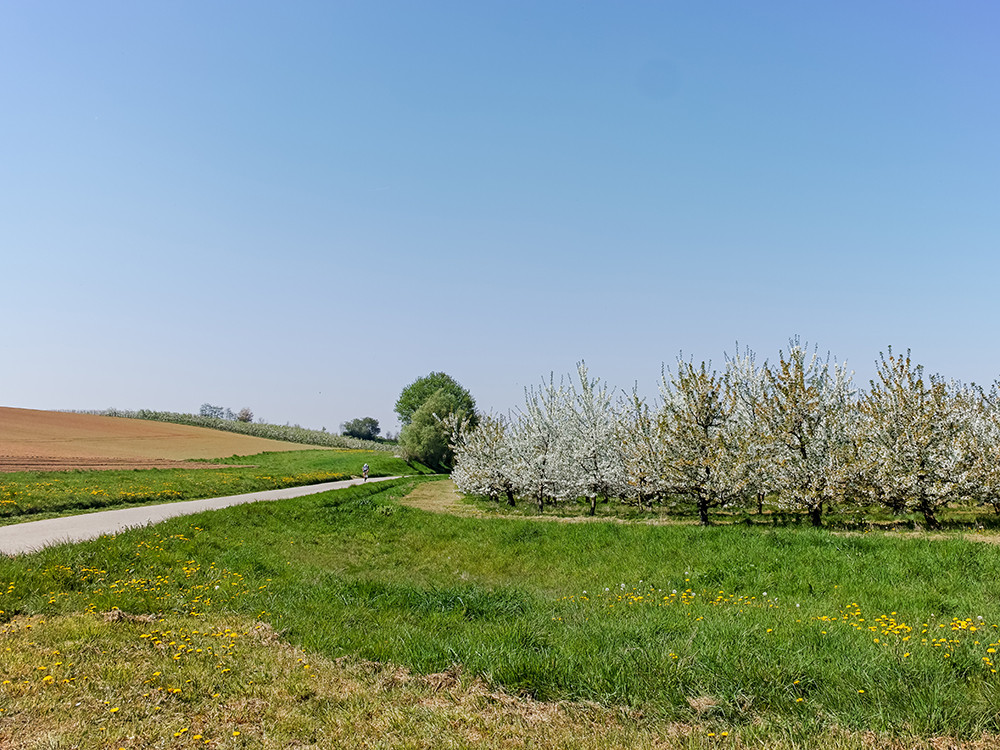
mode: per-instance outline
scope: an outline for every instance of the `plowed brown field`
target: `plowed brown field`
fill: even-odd
[[[159,468],[198,467],[202,464],[185,464],[185,460],[215,458],[275,451],[322,449],[318,446],[277,441],[197,427],[141,420],[4,407],[0,407],[0,472],[42,470]]]

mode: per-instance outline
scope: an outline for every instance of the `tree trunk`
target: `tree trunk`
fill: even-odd
[[[703,494],[699,494],[697,501],[699,516],[699,521],[702,526],[709,526],[708,509],[708,498]]]
[[[765,494],[762,492],[757,492],[757,511],[758,515],[763,515],[763,506]]]
[[[509,507],[515,507],[515,499],[514,494],[512,489],[508,488],[506,491],[507,503]]]
[[[941,527],[935,515],[935,507],[928,497],[925,485],[926,479],[926,475],[922,473],[918,477],[918,481],[919,493],[916,507],[924,516],[927,527],[931,529],[937,529]],[[924,464],[922,460],[921,466]]]
[[[538,512],[540,513],[544,512],[544,500],[545,500],[543,492],[538,492],[537,498]]]
[[[822,509],[823,511],[822,503],[819,504],[809,509],[809,513],[810,521],[813,527],[822,527]]]
[[[924,516],[927,528],[932,529],[940,529],[940,524],[936,518],[935,510],[932,505],[922,502],[920,505],[920,510]]]

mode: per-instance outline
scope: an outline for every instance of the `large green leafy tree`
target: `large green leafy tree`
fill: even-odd
[[[432,372],[426,376],[420,377],[403,389],[395,405],[395,410],[403,427],[410,424],[416,411],[434,394],[439,390],[443,390],[455,398],[456,408],[463,410],[468,415],[474,415],[476,407],[475,401],[468,390],[461,386],[455,379],[443,372]]]
[[[416,460],[440,471],[449,471],[453,464],[454,458],[450,444],[450,431],[447,424],[462,423],[470,427],[476,424],[475,402],[469,391],[445,373],[433,372],[427,376],[418,379],[403,389],[395,408],[402,424],[399,441],[407,458]]]

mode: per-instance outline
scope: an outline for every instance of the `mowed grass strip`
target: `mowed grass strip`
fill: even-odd
[[[335,747],[521,747],[527,744],[599,748],[668,747],[668,741],[692,732],[690,727],[656,727],[630,712],[593,706],[542,703],[510,696],[457,669],[421,676],[395,666],[349,659],[333,660],[292,648],[281,641],[267,624],[234,616],[138,618],[121,614],[101,617],[80,615],[45,618],[18,618],[0,627],[0,640],[7,648],[0,729],[0,745],[8,750],[26,750],[42,747],[113,748],[186,747],[240,748]]]
[[[227,464],[226,468],[40,472],[0,473],[0,525],[94,510],[231,495],[342,480],[361,475],[362,466],[368,462],[373,477],[429,472],[420,464],[409,464],[387,453],[356,450],[306,450],[231,457],[203,462],[208,467]]]
[[[843,535],[813,530],[566,523],[454,517],[407,508],[398,501],[425,479],[407,479],[286,501],[240,507],[167,522],[152,528],[0,562],[0,606],[6,618],[90,616],[114,610],[195,624],[233,617],[266,623],[311,659],[370,661],[418,675],[452,674],[482,680],[486,691],[548,704],[590,705],[613,731],[643,731],[630,741],[668,747],[749,746],[918,747],[942,736],[972,748],[995,741],[1000,721],[996,657],[1000,612],[992,590],[1000,568],[1000,550],[963,541]],[[0,688],[4,720],[12,721],[24,708],[12,681]],[[238,731],[264,747],[273,719],[259,718]],[[416,738],[371,736],[372,745],[433,746]],[[475,744],[468,719],[456,719],[455,745]],[[7,671],[17,648],[0,643],[0,671]],[[402,710],[390,695],[379,709],[395,716]],[[551,743],[574,746],[574,727]],[[427,707],[429,727],[441,719],[443,708]],[[551,744],[529,726],[527,744]],[[316,699],[335,713],[334,699]]]
[[[198,747],[221,748],[497,748],[542,747],[596,750],[623,748],[801,748],[803,740],[817,747],[862,750],[943,746],[915,738],[902,739],[872,732],[852,733],[827,727],[804,737],[774,736],[776,727],[754,726],[737,733],[699,723],[665,722],[633,710],[605,707],[590,703],[542,702],[493,688],[460,668],[421,676],[399,666],[348,658],[332,659],[296,649],[283,642],[265,622],[234,616],[140,618],[114,612],[104,616],[81,615],[17,618],[0,627],[0,642],[8,649],[0,721],[0,745],[8,750],[65,747],[93,750],[108,748]],[[946,746],[980,750],[994,747],[987,737]]]

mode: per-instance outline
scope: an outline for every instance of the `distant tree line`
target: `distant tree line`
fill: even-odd
[[[877,507],[920,514],[929,528],[938,526],[938,511],[947,504],[990,504],[1000,514],[1000,384],[987,389],[929,375],[906,354],[880,354],[875,377],[864,391],[855,388],[847,368],[793,340],[774,362],[759,363],[751,350],[736,351],[719,373],[708,364],[680,360],[661,376],[659,400],[651,405],[634,392],[618,398],[580,363],[576,380],[555,382],[554,377],[525,393],[525,406],[509,416],[480,416],[478,427],[455,420],[450,423],[455,466],[451,476],[462,491],[515,502],[516,498],[531,499],[541,511],[547,505],[586,498],[593,514],[598,500],[613,498],[642,507],[659,506],[696,513],[704,525],[713,509],[801,511],[817,527],[828,509],[863,509]]]
[[[365,417],[361,418],[357,418],[341,424],[340,429],[342,435],[367,440],[376,440],[381,430],[378,420],[372,417]]]
[[[252,411],[247,407],[243,407],[239,412],[235,413],[228,407],[224,408],[220,406],[216,406],[205,402],[200,408],[199,412],[200,416],[231,421],[237,421],[247,423],[252,422],[254,416]]]

